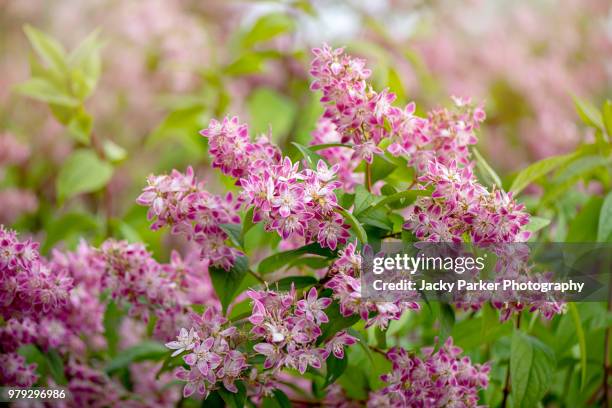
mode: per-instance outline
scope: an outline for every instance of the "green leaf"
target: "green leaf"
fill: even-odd
[[[257,270],[262,275],[276,271],[305,254],[314,254],[326,257],[330,257],[334,254],[329,249],[320,247],[317,243],[312,243],[293,250],[276,253],[262,260],[259,264]]]
[[[228,75],[235,76],[239,76],[252,74],[259,73],[263,70],[265,58],[263,56],[256,53],[245,53],[233,62],[224,68],[224,73]]]
[[[357,185],[355,188],[355,195],[353,213],[356,217],[357,216],[381,200],[381,197],[375,195],[371,193],[362,185]]]
[[[568,303],[568,308],[574,324],[576,331],[576,337],[578,338],[578,342],[580,351],[581,377],[581,389],[583,389],[586,384],[587,378],[587,351],[585,334],[579,312],[574,302]]]
[[[248,267],[248,259],[244,256],[240,256],[235,259],[234,264],[229,271],[216,267],[210,267],[209,272],[215,292],[220,300],[224,311],[226,310],[228,306],[234,299],[236,292],[247,273]]]
[[[21,94],[43,102],[50,103],[66,107],[74,108],[79,105],[79,101],[75,98],[67,94],[65,90],[57,88],[54,84],[43,78],[32,78],[22,83],[15,85],[13,89],[17,92]]]
[[[246,387],[242,381],[236,381],[235,384],[238,389],[237,393],[230,392],[223,387],[221,387],[217,390],[228,408],[242,408],[245,406],[246,398]]]
[[[352,149],[352,146],[348,144],[340,143],[325,143],[327,144],[323,144],[313,145],[309,146],[309,149],[313,151],[317,151],[322,150],[329,148],[339,147],[343,147]]]
[[[271,140],[277,143],[285,138],[288,134],[294,122],[297,111],[297,107],[292,100],[272,89],[266,88],[257,88],[250,96],[247,103],[250,119],[250,127],[255,135],[266,134],[270,128],[272,132]]]
[[[371,182],[374,183],[379,180],[383,179],[393,172],[398,166],[383,155],[374,155],[374,157],[371,168]]]
[[[82,100],[91,94],[95,88],[101,73],[101,63],[100,50],[103,44],[99,39],[100,30],[98,29],[87,36],[70,54],[67,61],[73,70],[72,74],[73,86],[75,94]]]
[[[244,238],[246,233],[254,226],[253,219],[254,207],[251,207],[246,213],[244,216],[242,228],[241,239],[242,242],[244,242]]]
[[[305,288],[316,284],[319,281],[315,278],[310,276],[293,276],[291,277],[286,277],[274,282],[269,285],[272,288],[277,288],[278,291],[289,291],[293,283],[296,290]]]
[[[529,231],[533,233],[538,231],[544,228],[550,224],[551,220],[550,219],[542,218],[544,217],[531,216],[530,221],[525,227],[526,230]]]
[[[258,43],[267,41],[277,36],[294,30],[295,24],[292,18],[285,14],[277,13],[273,13],[262,16],[258,19],[253,26],[242,38],[242,46],[248,48]]]
[[[601,114],[600,113],[597,108],[587,101],[574,97],[574,101],[577,113],[585,124],[600,129],[604,128]]]
[[[97,191],[104,187],[111,179],[113,172],[113,168],[111,164],[100,159],[93,150],[84,149],[74,151],[71,155],[64,163],[59,173],[56,186],[58,197],[60,201],[67,199],[79,194]]]
[[[41,250],[44,253],[48,253],[58,242],[70,240],[75,243],[80,239],[88,235],[93,236],[100,232],[102,226],[100,220],[93,215],[83,212],[71,212],[51,218],[45,226],[46,237]],[[66,246],[71,247],[71,245]]]
[[[107,373],[111,373],[127,367],[133,362],[148,361],[146,360],[156,361],[160,360],[169,354],[169,351],[163,344],[153,341],[146,340],[121,352],[106,365],[105,370]]]
[[[597,241],[602,242],[607,242],[612,240],[612,192],[610,192],[605,198],[601,207],[598,226]]]
[[[223,231],[227,233],[229,237],[233,244],[239,248],[242,248],[244,244],[242,230],[242,226],[239,224],[220,224],[219,226]]]
[[[610,100],[606,100],[603,105],[602,110],[602,116],[604,127],[608,136],[612,139],[612,101]]]
[[[338,210],[353,228],[353,231],[359,240],[363,245],[367,244],[368,242],[367,234],[360,222],[356,219],[354,215],[343,208],[339,208]]]
[[[486,180],[488,185],[492,186],[495,185],[500,188],[502,187],[502,183],[500,178],[493,168],[492,168],[476,148],[473,148],[472,151],[476,158],[476,163],[478,168],[483,176]]]
[[[535,407],[545,394],[549,387],[552,381],[554,368],[556,364],[553,352],[543,343],[537,339],[517,330],[513,335],[511,347],[510,368],[511,385],[513,406],[518,408],[525,407]]]
[[[292,406],[291,402],[285,393],[278,389],[272,391],[273,395],[265,398],[262,403],[262,408],[291,408]]]
[[[55,349],[49,349],[46,354],[46,357],[49,370],[50,373],[55,382],[59,385],[65,385],[68,383],[65,375],[64,364],[63,360],[59,354]]]
[[[93,126],[93,118],[86,112],[82,109],[79,109],[77,113],[72,116],[67,126],[69,132],[72,137],[83,144],[88,145],[90,144],[90,137]]]
[[[352,315],[345,318],[340,312],[339,306],[337,302],[333,302],[325,311],[330,321],[321,325],[322,335],[316,340],[319,344],[326,340],[330,339],[332,337],[338,332],[355,324],[361,318],[357,315]]]
[[[343,374],[346,369],[348,365],[348,354],[345,353],[344,359],[337,358],[332,352],[326,360],[326,366],[327,368],[325,381],[324,388],[333,383]]]
[[[406,207],[411,204],[420,196],[426,196],[431,194],[431,190],[406,190],[388,196],[380,200],[373,203],[367,208],[362,211],[365,213],[375,210],[386,205],[392,206],[391,205],[397,202],[402,202],[402,208]]]
[[[570,224],[566,239],[567,242],[595,242],[599,233],[598,230],[598,221],[603,202],[603,199],[599,197],[592,197],[583,207]]]
[[[31,26],[25,25],[24,31],[37,55],[51,68],[56,71],[63,71],[66,67],[66,54],[61,44],[55,39],[41,31]]]
[[[121,162],[127,158],[127,151],[122,147],[107,138],[103,143],[104,156],[112,163],[117,163]]]
[[[526,187],[533,182],[559,167],[567,163],[576,157],[574,153],[565,155],[555,156],[544,159],[532,164],[517,174],[509,190],[515,193],[515,195],[522,191]]]
[[[103,319],[104,335],[106,339],[108,352],[111,357],[114,357],[117,353],[119,341],[119,333],[121,321],[123,316],[121,311],[115,302],[111,300],[107,305]]]
[[[440,337],[441,343],[447,339],[451,333],[456,320],[454,311],[452,307],[447,303],[440,303],[439,306],[440,314],[439,318],[440,324]]]
[[[325,161],[323,157],[311,150],[310,148],[295,142],[291,142],[300,152],[306,161],[308,165],[308,167],[315,170],[319,160]]]

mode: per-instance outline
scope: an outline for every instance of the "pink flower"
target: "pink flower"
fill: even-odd
[[[325,309],[331,304],[332,300],[329,298],[321,298],[317,299],[318,295],[316,288],[312,287],[309,291],[305,299],[298,301],[295,314],[298,316],[304,316],[309,320],[314,321],[316,324],[327,323],[329,320],[327,316],[322,310]]]

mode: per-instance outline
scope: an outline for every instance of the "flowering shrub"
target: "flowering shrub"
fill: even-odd
[[[119,210],[114,188],[125,189],[131,168],[127,150],[94,130],[86,104],[100,73],[99,33],[92,34],[71,52],[41,32],[29,26],[25,31],[33,46],[32,78],[16,87],[19,92],[47,103],[54,118],[67,129],[75,146],[54,177],[55,189],[49,194],[45,183],[33,188],[28,174],[47,170],[35,168],[29,147],[7,133],[0,135],[0,168],[18,186],[0,190],[8,206],[0,211],[0,383],[9,386],[65,387],[69,392],[65,406],[189,406],[461,407],[494,406],[536,407],[542,401],[571,406],[609,404],[610,315],[603,303],[578,304],[547,297],[490,294],[451,300],[431,299],[416,289],[383,301],[364,296],[364,265],[385,243],[400,242],[407,246],[467,244],[475,251],[494,251],[495,258],[488,267],[496,278],[531,279],[525,246],[528,241],[571,240],[606,243],[612,236],[612,199],[609,176],[612,128],[612,104],[607,100],[601,111],[582,101],[578,107],[595,138],[571,153],[538,161],[517,174],[500,177],[476,148],[486,125],[485,104],[451,94],[444,104],[428,110],[402,97],[403,89],[380,86],[374,76],[377,66],[342,49],[326,45],[313,49],[309,72],[310,90],[317,103],[307,140],[287,131],[284,139],[272,125],[263,135],[252,112],[246,124],[228,111],[242,108],[222,104],[207,112],[208,123],[202,122],[202,107],[186,106],[176,120],[197,115],[198,129],[180,130],[203,155],[168,172],[169,165],[138,181],[128,211]],[[286,30],[287,20],[277,16],[259,20],[239,43],[251,53],[223,69],[223,74],[202,73],[206,80],[219,84],[265,53],[255,46]],[[173,79],[187,86],[195,79],[189,75]],[[579,198],[572,196],[572,187],[580,182]],[[148,36],[135,29],[134,40]],[[152,30],[166,33],[165,24]],[[166,121],[159,132],[173,127]]]

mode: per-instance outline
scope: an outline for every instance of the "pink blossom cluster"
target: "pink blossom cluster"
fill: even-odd
[[[230,118],[226,117],[220,122],[212,118],[208,127],[199,133],[208,139],[209,145],[209,153],[213,159],[212,168],[218,168],[225,174],[238,179],[246,176],[253,172],[259,173],[264,166],[279,163],[281,158],[280,150],[268,140],[267,136],[262,136],[254,143],[250,142],[248,126],[239,122],[239,118],[235,116]]]
[[[247,366],[247,356],[236,348],[236,343],[240,340],[235,326],[229,326],[228,321],[217,308],[210,307],[200,316],[192,313],[192,326],[189,330],[182,328],[176,340],[170,342],[165,345],[174,351],[172,355],[176,356],[185,353],[183,359],[190,369],[180,367],[175,373],[177,378],[186,382],[182,393],[186,398],[196,392],[206,398],[211,391],[218,388],[218,383],[222,383],[226,390],[235,393],[239,392],[235,382],[244,378]]]
[[[476,179],[470,167],[460,167],[455,161],[446,166],[437,162],[429,162],[427,172],[418,178],[424,188],[431,187],[433,191],[430,197],[423,196],[418,198],[415,204],[409,210],[407,221],[404,227],[413,231],[419,240],[434,242],[462,242],[466,235],[476,244],[506,243],[527,241],[530,233],[522,228],[529,222],[529,214],[524,211],[524,205],[515,202],[511,194],[501,190],[487,191]]]
[[[420,306],[416,301],[419,295],[414,292],[414,301],[406,301],[406,296],[392,302],[376,302],[362,298],[360,273],[362,260],[361,254],[356,248],[356,243],[349,243],[346,247],[339,251],[338,258],[331,267],[330,273],[331,277],[325,286],[333,291],[333,298],[338,301],[341,314],[346,317],[353,315],[357,315],[366,322],[366,327],[375,326],[386,329],[391,320],[399,320],[405,310],[420,310]]]
[[[433,347],[422,348],[423,359],[402,348],[393,348],[387,353],[387,357],[392,363],[392,371],[380,378],[388,384],[383,388],[369,395],[368,407],[413,407],[435,408],[448,406],[459,407],[478,407],[478,392],[488,386],[490,368],[488,364],[482,365],[472,363],[468,356],[461,357],[462,349],[453,345],[453,339],[449,337],[441,348],[435,352]]]
[[[17,386],[22,387],[30,387],[34,385],[38,379],[38,375],[36,372],[37,364],[27,364],[24,357],[14,352],[11,353],[0,354],[0,384]]]
[[[41,260],[38,250],[38,244],[29,240],[19,241],[15,232],[6,229],[0,224],[0,315],[7,319],[14,317],[30,317],[35,318],[43,316],[52,311],[63,307],[67,304],[69,292],[73,285],[72,279],[64,274],[54,272]]]
[[[196,181],[193,170],[190,166],[184,175],[175,170],[169,175],[150,176],[147,180],[148,185],[137,199],[137,203],[149,207],[148,218],[155,221],[150,228],[156,230],[167,225],[171,227],[173,233],[181,233],[198,244],[201,248],[202,257],[209,260],[211,265],[229,270],[240,252],[226,244],[228,236],[219,225],[230,223],[241,223],[236,211],[239,204],[234,202],[230,192],[224,198],[212,194],[204,189],[203,183]]]
[[[335,49],[326,45],[313,50],[315,57],[312,62],[310,74],[315,78],[310,88],[314,90],[321,90],[323,94],[321,101],[326,107],[319,127],[332,134],[327,138],[332,138],[333,130],[339,133],[341,143],[351,143],[354,150],[353,158],[358,157],[372,164],[373,154],[384,154],[379,145],[385,138],[391,141],[387,151],[396,156],[406,156],[410,164],[422,171],[428,162],[435,161],[445,164],[455,160],[467,165],[469,155],[468,146],[476,144],[477,139],[474,132],[485,118],[484,110],[480,107],[474,107],[468,99],[454,98],[456,109],[452,111],[445,109],[437,109],[430,111],[426,119],[415,116],[415,104],[411,103],[402,109],[392,105],[397,96],[387,90],[377,93],[367,81],[371,71],[365,67],[365,61],[345,54],[343,48]],[[337,129],[330,129],[327,121],[331,122]],[[342,159],[346,169],[348,163]]]
[[[224,173],[240,178],[238,183],[243,188],[241,199],[247,207],[253,207],[253,222],[265,222],[266,231],[275,231],[285,240],[300,238],[308,243],[316,240],[322,246],[334,250],[340,245],[345,243],[350,235],[341,215],[335,211],[337,207],[337,200],[334,190],[342,185],[334,179],[340,166],[336,165],[329,167],[323,160],[317,163],[316,170],[306,168],[299,171],[299,163],[293,163],[287,156],[281,160],[277,150],[266,142],[253,144],[249,142],[247,125],[240,124],[235,116],[231,119],[226,118],[221,122],[214,120],[201,133],[208,138],[214,160]],[[226,152],[227,146],[234,146]]]
[[[28,146],[19,142],[15,137],[15,136],[9,133],[2,133],[0,136],[0,167],[12,165],[17,165],[22,163],[28,159],[30,155],[30,150]]]
[[[298,300],[294,289],[285,293],[278,293],[270,290],[262,291],[252,291],[246,292],[253,302],[253,311],[248,320],[254,325],[251,333],[263,342],[256,344],[253,348],[256,352],[265,356],[264,369],[270,369],[276,371],[284,367],[293,368],[304,374],[309,366],[316,368],[321,368],[325,359],[332,353],[338,358],[344,358],[344,346],[353,344],[358,340],[344,332],[339,332],[322,347],[316,347],[317,339],[322,335],[321,324],[329,322],[329,318],[324,311],[333,301],[325,297],[319,298],[316,288],[312,287],[303,299]]]

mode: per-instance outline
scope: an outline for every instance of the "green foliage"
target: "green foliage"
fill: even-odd
[[[233,300],[238,290],[248,271],[248,259],[244,256],[239,256],[236,259],[234,264],[229,271],[223,269],[218,267],[209,267],[209,272],[215,292],[217,295],[222,305],[224,312]]]
[[[612,192],[610,192],[603,201],[600,212],[599,217],[597,237],[597,241],[602,242],[612,242]]]
[[[63,164],[58,177],[56,187],[58,198],[60,202],[80,194],[94,192],[103,188],[110,180],[113,173],[113,169],[112,165],[105,161],[100,159],[93,150],[85,149],[81,149],[74,152]]]
[[[59,42],[41,31],[29,26],[25,26],[24,30],[28,39],[38,58],[30,58],[32,77],[14,88],[18,92],[24,95],[48,104],[52,112],[58,121],[67,126],[70,135],[78,142],[85,145],[89,145],[93,124],[93,119],[84,109],[84,102],[94,91],[101,73],[101,64],[100,51],[102,44],[99,39],[99,30],[94,31],[68,55]]]
[[[247,103],[250,116],[249,122],[251,131],[256,137],[262,134],[267,134],[269,130],[272,130],[272,141],[279,144],[288,134],[294,122],[297,112],[297,108],[294,102],[286,97],[271,89],[265,88],[259,88],[250,96]]]
[[[128,367],[132,362],[147,361],[159,361],[165,356],[169,354],[168,350],[163,344],[153,341],[144,341],[120,352],[106,365],[105,369],[107,373],[112,373]]]
[[[531,336],[525,334],[517,330],[512,337],[510,368],[510,373],[512,388],[511,394],[514,407],[535,407],[550,386],[553,372],[556,364],[553,352],[547,346],[537,339]]]

